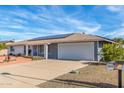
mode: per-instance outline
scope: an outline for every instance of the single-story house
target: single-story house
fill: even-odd
[[[65,59],[80,60],[95,61],[99,61],[100,59],[99,52],[101,49],[104,43],[114,43],[114,41],[107,38],[102,37],[94,35],[91,35],[83,33],[73,33],[69,34],[63,34],[50,36],[40,37],[28,40],[16,42],[9,44],[8,45],[8,53],[11,54],[15,55],[32,56],[42,56],[46,58],[47,59]]]

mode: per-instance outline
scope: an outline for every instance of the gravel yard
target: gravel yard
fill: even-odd
[[[106,65],[104,64],[99,64],[101,65],[95,64],[90,64],[90,65],[84,68],[78,69],[80,70],[80,74],[76,74],[68,73],[58,77],[54,79],[44,83],[38,85],[38,87],[45,88],[80,88],[87,87],[94,88],[98,87],[103,88],[116,88],[118,83],[117,80],[118,80],[117,77],[118,76],[117,71],[109,71],[106,69]],[[124,86],[124,80],[123,82],[123,88]],[[123,73],[123,78],[124,76],[124,71]]]
[[[20,57],[10,56],[10,62],[9,60],[8,62],[4,60],[8,57],[6,56],[0,56],[0,67],[3,66],[15,64],[23,63],[32,61],[32,59],[30,58]]]
[[[0,51],[0,56],[7,55],[7,49],[3,49],[1,50]]]

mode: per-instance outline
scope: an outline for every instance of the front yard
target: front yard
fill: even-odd
[[[8,65],[13,64],[23,63],[32,61],[32,59],[30,58],[23,57],[17,56],[19,57],[14,56],[10,56],[10,60],[8,62],[7,57],[8,56],[0,56],[0,66],[4,66]]]
[[[106,88],[113,88],[117,87],[118,82],[116,81],[118,81],[117,76],[118,76],[117,71],[109,71],[106,69],[106,65],[104,64],[99,64],[101,65],[95,64],[90,64],[90,65],[84,68],[78,69],[80,70],[80,74],[76,74],[68,73],[64,75],[58,77],[54,79],[44,83],[38,85],[38,87],[45,88],[79,88],[88,87],[93,88],[93,87],[97,88],[95,87]],[[124,86],[124,79],[123,81],[123,88]],[[123,73],[123,78],[124,76],[124,71]]]

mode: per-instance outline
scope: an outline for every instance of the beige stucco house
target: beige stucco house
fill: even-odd
[[[13,42],[15,43],[8,44],[8,53],[10,54],[17,55],[34,56],[42,56],[46,58],[47,59],[65,59],[80,60],[97,61],[101,60],[100,59],[99,52],[101,49],[104,43],[114,43],[114,41],[110,40],[110,39],[94,35],[92,35],[81,33],[72,33],[70,34],[63,34],[51,36],[40,37],[28,40],[17,42]]]

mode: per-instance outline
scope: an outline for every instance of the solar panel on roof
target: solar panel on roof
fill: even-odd
[[[53,39],[64,38],[73,34],[73,33],[69,34],[64,34],[58,35],[48,36],[40,37],[32,39],[28,40],[30,41],[41,40]]]

